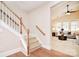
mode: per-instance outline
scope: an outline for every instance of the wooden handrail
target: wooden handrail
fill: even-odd
[[[1,3],[5,5],[8,10],[9,8],[9,11],[13,13],[19,20],[21,25],[21,29],[20,33],[23,33],[21,32],[22,30],[22,25],[26,32],[27,30],[23,22],[22,21],[22,16],[21,18],[14,12],[2,1],[0,1]],[[16,21],[16,23],[17,23],[17,22]]]
[[[25,26],[23,22],[22,21],[22,25],[26,32],[27,32],[27,28]]]
[[[11,12],[20,20],[20,17],[14,12],[2,1],[0,1],[1,3],[5,5],[7,9]]]
[[[39,28],[36,24],[36,27],[43,35],[47,35]]]
[[[21,16],[20,23],[20,32],[22,35],[22,18]]]
[[[29,55],[30,54],[29,49],[29,40],[30,36],[29,38],[30,30],[28,28],[27,33],[27,55]]]
[[[20,19],[21,28],[22,26],[27,33],[27,30],[23,22],[22,21],[22,16]],[[22,32],[22,27],[21,30]]]

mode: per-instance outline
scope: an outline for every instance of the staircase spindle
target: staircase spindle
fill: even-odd
[[[21,16],[20,21],[20,32],[22,35],[22,19],[21,21],[22,17]]]

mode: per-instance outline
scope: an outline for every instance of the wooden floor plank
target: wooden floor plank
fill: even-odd
[[[25,57],[27,56],[22,53],[22,52],[18,52],[9,56],[7,57]]]
[[[44,48],[40,48],[32,52],[30,52],[30,56],[28,57],[73,57],[71,56],[66,54],[53,50],[48,50]],[[7,57],[26,57],[22,52],[18,52],[18,53],[13,54]]]
[[[44,48],[40,48],[30,53],[30,56],[34,57],[32,56],[36,57],[34,56],[39,57],[71,57],[71,56],[57,51],[53,50],[51,50],[51,51]]]

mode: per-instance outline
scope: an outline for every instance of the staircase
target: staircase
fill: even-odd
[[[26,51],[27,47],[26,45],[27,45],[26,41],[23,40],[30,40],[26,38],[28,37],[26,36],[27,34],[28,36],[26,27],[22,21],[22,17],[20,17],[9,8],[5,3],[6,2],[0,1],[0,24],[3,28],[4,25],[5,30],[9,30],[12,34],[13,33],[17,34],[18,40],[20,43],[19,45],[22,45]],[[25,35],[25,37],[24,39],[23,35]],[[13,36],[11,37],[15,38]],[[7,36],[6,39],[8,39]],[[4,48],[4,46],[1,47]],[[1,36],[0,38],[1,40]],[[15,36],[15,35],[14,34],[14,36]],[[4,35],[4,37],[5,37],[5,36]],[[15,40],[16,39],[14,39],[14,40]],[[5,40],[4,39],[4,41],[5,41]],[[0,40],[0,42],[1,42],[1,41]],[[18,43],[17,42],[17,44],[18,44]],[[9,45],[9,44],[8,43],[8,45]],[[7,46],[6,45],[6,47],[7,47]],[[18,47],[17,46],[17,48],[18,48]],[[1,52],[0,51],[0,53],[1,53]]]
[[[36,37],[33,37],[29,39],[29,52],[35,51],[37,49],[41,47],[41,45],[37,39]]]
[[[30,32],[29,31],[30,31],[29,29],[26,28],[26,26],[23,24],[23,22],[22,22],[22,17],[20,17],[10,9],[3,1],[0,1],[0,21],[6,24],[5,25],[7,25],[9,27],[9,30],[11,28],[11,30],[13,30],[15,32],[19,33],[17,34],[20,39],[21,42],[23,45],[26,51],[27,50],[27,55],[29,55],[29,52],[35,51],[33,51],[41,47],[41,44],[39,42],[36,37],[29,37]],[[22,36],[25,35],[25,37]],[[20,35],[19,35],[20,34]],[[19,36],[20,36],[20,37]]]

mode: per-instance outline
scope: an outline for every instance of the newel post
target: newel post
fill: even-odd
[[[27,29],[27,37],[26,35],[27,39],[27,54],[29,57],[30,52],[29,54],[29,37],[30,31],[31,30]]]

